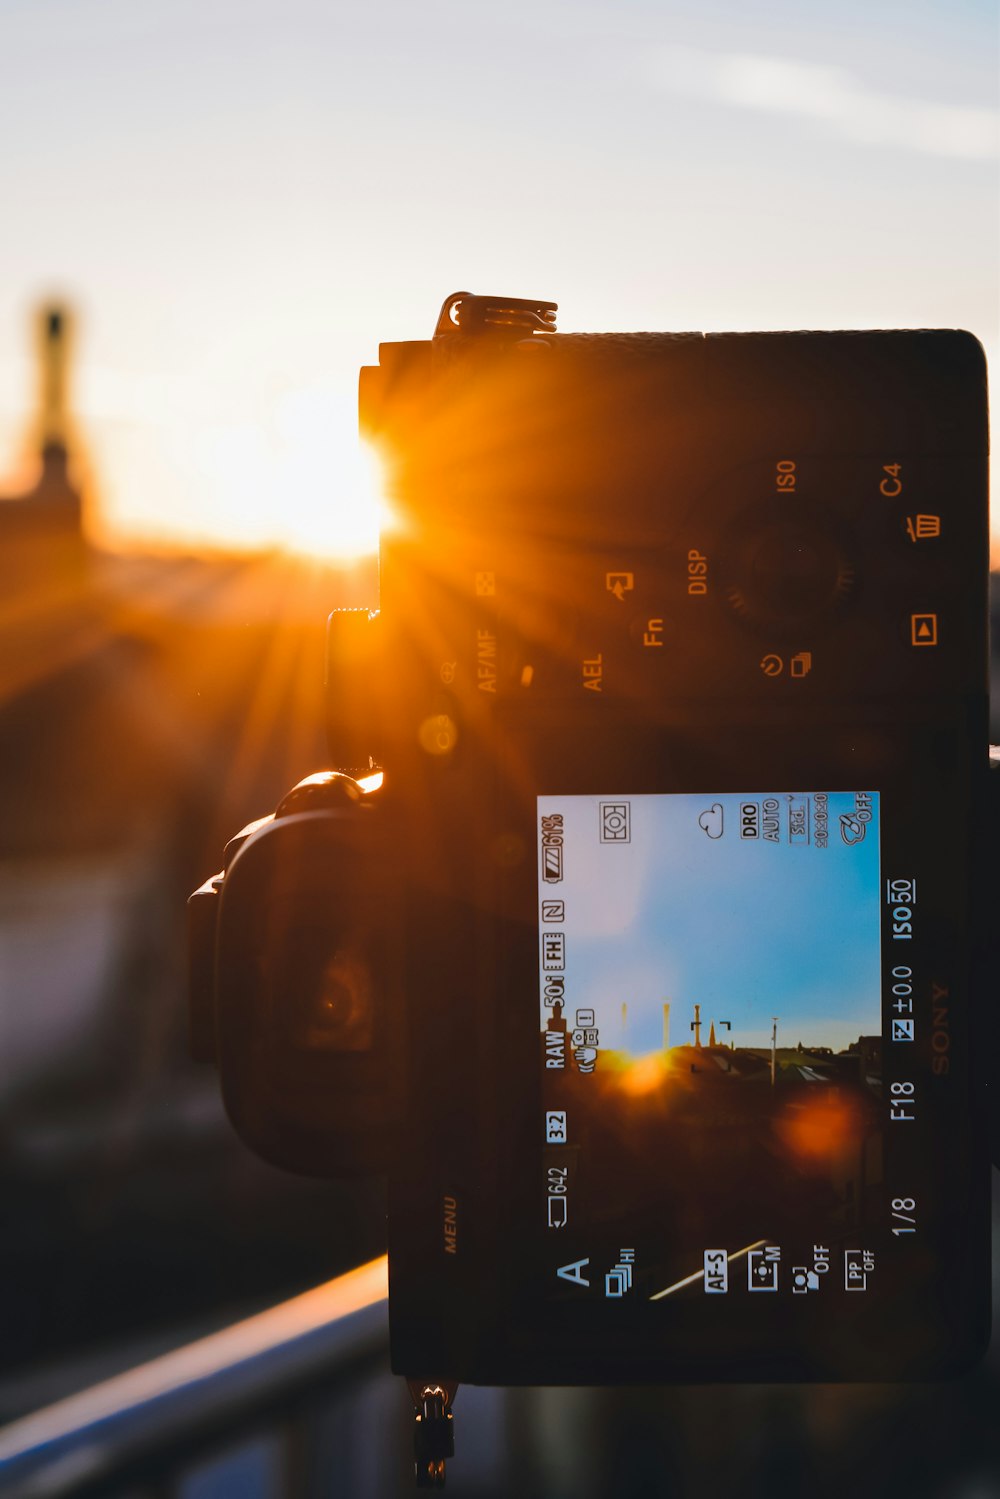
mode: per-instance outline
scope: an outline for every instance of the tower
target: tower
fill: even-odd
[[[69,448],[70,424],[68,393],[72,332],[72,318],[67,308],[56,304],[47,304],[40,309],[37,322],[38,371],[38,441],[43,453],[51,446],[59,446],[65,451]]]
[[[53,304],[41,307],[36,320],[37,404],[31,430],[40,456],[40,472],[33,488],[0,502],[0,575],[5,589],[21,593],[82,578],[88,555],[82,532],[82,498],[69,473],[69,447],[72,426],[68,397],[71,319],[66,308]]]

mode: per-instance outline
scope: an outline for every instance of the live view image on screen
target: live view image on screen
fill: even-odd
[[[552,1245],[598,1262],[623,1252],[629,1288],[652,1297],[711,1249],[757,1257],[760,1246],[806,1261],[817,1244],[839,1243],[871,1222],[881,1183],[881,1008],[879,795],[853,791],[539,797],[538,801],[540,1045],[549,1190],[544,1227]]]

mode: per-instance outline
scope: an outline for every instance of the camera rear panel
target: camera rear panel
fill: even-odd
[[[394,1367],[488,1382],[937,1376],[970,1361],[985,1337],[988,1269],[985,1154],[974,1110],[975,981],[983,931],[987,530],[985,376],[980,346],[963,333],[551,336],[518,343],[456,333],[425,344],[383,346],[380,367],[362,376],[362,422],[383,448],[399,526],[383,537],[381,621],[388,664],[381,704],[386,806],[408,911],[398,1016],[411,1062],[402,1145],[391,1176],[390,1251]]]

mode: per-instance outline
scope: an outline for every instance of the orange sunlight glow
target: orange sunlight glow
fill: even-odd
[[[833,1090],[825,1090],[816,1097],[790,1105],[776,1125],[777,1132],[784,1145],[803,1165],[822,1165],[840,1156],[863,1138],[864,1124],[858,1104]]]
[[[658,1091],[670,1071],[668,1059],[661,1053],[651,1053],[636,1059],[626,1066],[616,1079],[617,1085],[624,1094],[631,1098],[643,1098]]]
[[[135,383],[134,390],[105,371],[94,376],[91,404],[82,419],[93,482],[88,488],[88,531],[101,547],[115,552],[195,550],[254,553],[279,551],[324,562],[346,563],[377,553],[379,534],[392,520],[383,495],[382,469],[373,451],[358,437],[356,393],[353,386],[317,385],[282,388],[244,413],[207,382]],[[70,458],[76,467],[80,446],[75,444]]]
[[[346,559],[376,552],[380,530],[389,517],[381,493],[381,470],[372,450],[358,439],[354,403],[334,400],[323,390],[297,390],[280,398],[271,421],[210,427],[203,434],[199,465],[206,490],[215,497],[227,519],[226,540],[237,546],[270,545],[324,559]]]

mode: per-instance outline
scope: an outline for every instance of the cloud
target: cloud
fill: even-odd
[[[989,108],[928,102],[874,91],[845,69],[781,57],[735,53],[717,53],[686,48],[670,48],[661,54],[657,73],[670,92],[743,108],[813,120],[839,138],[867,145],[882,145],[945,157],[986,161],[1000,156],[1000,114]]]

